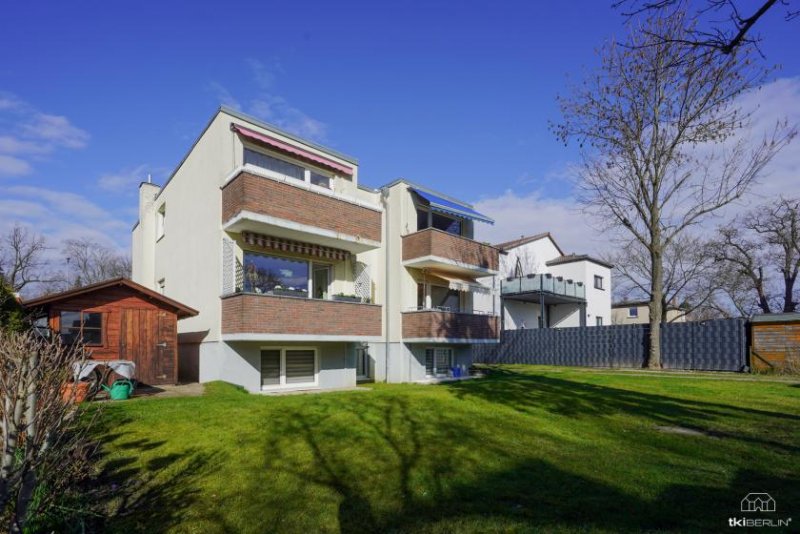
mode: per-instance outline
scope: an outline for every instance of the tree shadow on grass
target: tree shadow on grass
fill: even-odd
[[[333,497],[336,524],[328,524],[330,532],[454,532],[568,530],[601,530],[619,532],[650,530],[719,530],[727,527],[727,517],[736,513],[742,496],[755,488],[772,488],[789,500],[798,498],[797,482],[753,471],[740,471],[728,487],[698,485],[670,485],[653,500],[645,500],[598,480],[570,472],[542,458],[513,456],[504,447],[489,440],[468,422],[441,414],[424,416],[403,398],[387,397],[355,404],[291,410],[272,423],[277,431],[265,444],[266,474],[254,480],[253,507],[263,510],[264,531],[297,531],[313,529],[313,523],[298,519],[316,511]],[[491,470],[454,451],[460,446],[502,461],[491,464],[503,467]],[[294,492],[270,492],[271,481],[288,477],[296,480]]]
[[[95,521],[87,527],[89,532],[137,532],[155,529],[162,531],[181,524],[187,511],[196,505],[200,492],[195,483],[209,474],[220,460],[219,454],[210,453],[194,448],[158,454],[158,449],[166,445],[165,441],[138,439],[115,445],[119,456],[101,462],[102,470],[86,490],[88,499],[95,505],[96,513]],[[141,452],[153,452],[157,454],[143,463],[139,458]],[[102,437],[106,442],[118,439],[121,435],[106,434]]]

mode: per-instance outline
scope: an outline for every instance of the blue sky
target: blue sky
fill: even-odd
[[[137,183],[149,173],[162,183],[220,103],[226,103],[360,159],[362,182],[373,187],[402,176],[477,204],[499,220],[484,236],[493,240],[550,230],[562,235],[569,249],[594,249],[585,227],[579,224],[565,170],[578,158],[575,150],[557,144],[546,123],[559,118],[554,99],[570,77],[577,79],[596,63],[595,51],[607,38],[623,34],[623,19],[609,0],[577,2],[35,2],[6,4],[0,22],[0,231],[17,221],[33,226],[55,245],[66,237],[88,235],[126,249],[135,215]],[[785,78],[781,93],[788,100],[776,109],[800,109],[800,58],[796,55],[798,23],[784,23],[781,12],[774,12],[762,23],[766,61],[784,65],[774,78]],[[782,165],[791,172],[799,167],[796,158]]]

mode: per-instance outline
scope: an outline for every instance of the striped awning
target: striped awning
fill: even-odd
[[[231,129],[251,141],[268,146],[270,148],[278,150],[331,169],[343,175],[349,176],[353,176],[354,172],[353,168],[312,152],[295,146],[267,135],[241,126],[235,123],[231,123]]]
[[[296,241],[265,235],[248,232],[242,232],[242,238],[247,245],[269,250],[298,254],[336,261],[342,261],[350,258],[350,252],[340,249]]]

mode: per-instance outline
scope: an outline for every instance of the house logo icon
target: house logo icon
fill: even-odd
[[[767,493],[750,493],[741,500],[741,512],[776,512],[776,501]]]

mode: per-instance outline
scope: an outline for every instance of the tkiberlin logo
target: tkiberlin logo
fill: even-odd
[[[776,501],[767,493],[750,493],[741,500],[741,512],[776,512]]]
[[[741,501],[741,511],[746,513],[761,512],[776,512],[777,508],[775,499],[765,492],[754,492],[746,495]],[[793,518],[776,518],[730,517],[728,520],[729,527],[744,527],[748,528],[757,527],[788,527]]]

